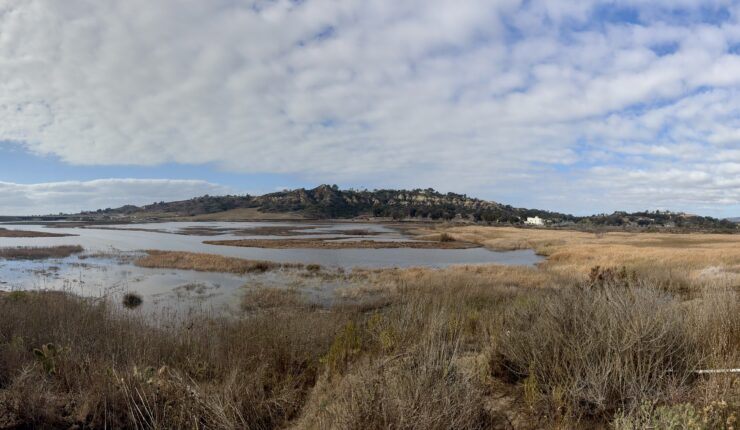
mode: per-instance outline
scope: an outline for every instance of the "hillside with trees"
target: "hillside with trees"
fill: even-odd
[[[459,221],[484,224],[523,225],[529,217],[540,217],[548,227],[571,227],[597,230],[602,229],[680,230],[735,231],[738,225],[733,221],[669,211],[618,212],[586,216],[578,216],[536,209],[518,208],[508,205],[469,197],[463,194],[441,193],[432,189],[394,190],[390,189],[370,190],[341,190],[335,185],[322,185],[316,188],[287,190],[258,196],[245,195],[203,196],[181,201],[155,203],[141,207],[129,205],[114,209],[109,208],[78,214],[75,218],[91,220],[189,217],[223,213],[237,209],[252,209],[268,218],[273,214],[292,214],[304,219],[336,219],[373,218],[397,220],[442,221]]]

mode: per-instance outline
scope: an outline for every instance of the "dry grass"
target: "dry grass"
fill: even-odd
[[[494,250],[532,249],[548,258],[541,266],[544,270],[569,275],[578,275],[584,280],[593,266],[622,267],[637,271],[642,277],[651,277],[656,280],[669,278],[684,283],[702,284],[720,278],[730,283],[740,283],[740,235],[692,233],[673,234],[665,233],[635,233],[619,232],[591,233],[567,230],[527,229],[509,227],[454,226],[440,228],[458,240],[476,243]],[[440,234],[429,229],[426,234]]]
[[[280,308],[285,309],[307,306],[307,305],[301,292],[295,289],[289,289],[262,287],[251,287],[242,292],[241,303],[241,309],[247,311],[251,311]]]
[[[59,234],[53,233],[32,231],[16,230],[11,230],[3,228],[0,228],[0,237],[9,238],[28,238],[51,237],[66,237],[72,235],[64,234]]]
[[[556,290],[549,294],[536,297],[519,307],[514,308],[506,318],[511,322],[492,360],[499,360],[500,372],[511,379],[523,381],[528,403],[546,402],[554,410],[564,408],[577,417],[608,418],[621,410],[631,413],[646,401],[663,402],[675,400],[669,396],[684,388],[701,362],[700,350],[678,304],[664,293],[652,288],[572,288]]]
[[[43,247],[26,247],[4,248],[0,248],[0,258],[11,260],[35,260],[55,258],[65,258],[75,254],[83,253],[84,249],[80,246],[76,245],[63,245],[65,246]]]
[[[267,261],[241,259],[209,254],[169,251],[148,250],[146,255],[134,261],[137,266],[149,268],[165,268],[213,272],[235,273],[240,274],[262,272],[284,268],[298,268],[304,266],[300,264],[284,264]]]
[[[344,241],[323,239],[243,239],[241,240],[229,240],[205,241],[204,244],[259,248],[286,249],[391,249],[402,248],[425,249],[464,249],[478,246],[477,244],[455,241],[382,241],[362,240]]]
[[[245,292],[243,316],[229,319],[192,315],[181,318],[144,319],[137,313],[125,313],[103,302],[82,300],[67,295],[15,293],[0,295],[0,422],[22,423],[28,427],[139,428],[355,429],[374,428],[418,429],[549,428],[662,428],[668,422],[688,428],[691,417],[725,425],[740,409],[740,377],[729,375],[695,375],[695,368],[724,368],[740,366],[740,300],[725,260],[713,261],[701,253],[682,271],[683,257],[673,255],[687,243],[647,237],[623,239],[623,243],[599,244],[607,236],[566,240],[549,245],[553,255],[587,245],[619,257],[617,247],[668,253],[652,271],[640,255],[593,270],[580,253],[533,268],[485,265],[430,269],[356,270],[332,280],[358,286],[338,290],[339,304],[332,307],[309,306],[297,290],[252,288]],[[151,266],[247,273],[254,262],[200,254],[151,252],[144,258]],[[552,232],[521,230],[533,240],[555,241]],[[711,249],[715,246],[697,237],[687,238],[695,249]],[[468,228],[454,229],[451,236],[472,235]],[[716,247],[731,249],[731,237]],[[693,293],[685,294],[674,285],[684,285]]]
[[[299,414],[306,397],[321,371],[320,359],[328,350],[335,333],[344,323],[341,315],[296,310],[285,314],[256,315],[246,320],[203,319],[195,317],[182,320],[145,321],[133,314],[118,314],[103,303],[80,300],[64,294],[30,294],[0,297],[0,419],[30,428],[68,428],[74,425],[87,428],[233,428],[260,429],[281,427]],[[36,356],[33,350],[49,344],[54,345],[53,351]]]

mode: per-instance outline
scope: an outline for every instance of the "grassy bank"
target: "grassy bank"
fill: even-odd
[[[59,234],[53,233],[32,231],[18,230],[12,230],[4,228],[0,228],[0,238],[29,238],[52,237],[61,237],[72,236],[67,234]]]
[[[64,246],[42,247],[24,247],[0,248],[0,259],[17,260],[35,260],[55,258],[65,258],[75,254],[83,253],[84,249],[80,246],[76,245],[62,245]]]
[[[722,285],[692,285],[691,298],[623,270],[597,269],[584,279],[535,269],[482,267],[439,270],[423,269],[360,271],[352,275],[368,284],[330,309],[304,305],[293,291],[278,293],[257,289],[246,293],[243,317],[226,319],[199,315],[142,319],[141,315],[104,302],[86,300],[59,293],[13,293],[0,296],[0,427],[21,423],[29,427],[150,428],[448,429],[521,428],[665,428],[668,422],[680,422],[686,428],[731,428],[740,407],[740,381],[731,375],[696,375],[695,369],[736,367],[740,358],[740,302],[737,289]]]
[[[137,266],[149,268],[165,268],[214,272],[218,272],[242,274],[268,271],[283,268],[304,268],[303,264],[289,263],[281,263],[259,260],[249,260],[210,254],[170,251],[148,250],[146,255],[133,261]]]

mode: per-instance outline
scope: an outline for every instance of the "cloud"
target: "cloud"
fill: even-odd
[[[186,163],[209,163],[236,172],[293,174],[307,181],[385,186],[431,186],[501,199],[513,197],[531,206],[551,204],[554,194],[561,200],[552,209],[571,210],[575,197],[589,203],[591,210],[612,208],[625,186],[643,190],[630,195],[633,205],[648,205],[664,196],[697,195],[708,207],[740,202],[740,195],[706,192],[703,184],[660,179],[661,188],[651,183],[667,168],[710,175],[717,185],[733,179],[716,166],[727,156],[736,159],[740,136],[740,73],[738,5],[731,1],[642,1],[481,0],[347,1],[123,0],[8,0],[0,8],[0,139],[19,142],[37,154],[54,154],[69,163],[87,165]]]
[[[194,196],[227,194],[232,192],[229,188],[203,181],[193,180],[143,179],[100,179],[91,181],[76,181],[30,184],[23,184],[0,182],[0,205],[3,215],[41,215],[61,212],[76,213],[85,210],[93,210],[110,207],[118,207],[129,204],[141,205],[166,200],[188,199]]]

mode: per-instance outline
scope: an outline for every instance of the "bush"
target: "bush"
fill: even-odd
[[[451,320],[443,312],[424,316],[426,329],[416,337],[416,343],[404,346],[397,353],[377,360],[367,359],[355,363],[341,375],[329,373],[317,387],[298,428],[315,429],[362,429],[375,428],[412,429],[491,429],[495,418],[486,410],[481,385],[469,374],[461,370],[458,365],[460,343],[462,339],[462,325],[456,320]],[[369,337],[369,333],[359,334],[356,325],[348,325],[335,342],[332,350],[356,351],[360,349],[359,337]]]
[[[618,414],[612,425],[615,430],[630,430],[653,429],[680,430],[730,430],[735,428],[740,412],[740,407],[733,407],[725,402],[713,402],[702,408],[686,403],[654,408],[647,403],[643,405],[640,409],[631,415]]]
[[[142,297],[136,293],[125,293],[122,302],[124,307],[128,309],[134,309],[142,305],[143,301]]]
[[[441,235],[440,233],[439,241],[442,242],[453,242],[455,241],[454,237],[447,233],[442,233]]]
[[[530,401],[563,401],[569,412],[576,416],[606,417],[618,410],[630,412],[647,400],[658,402],[666,398],[671,389],[685,383],[699,362],[698,348],[683,314],[671,297],[654,289],[645,287],[617,287],[599,285],[568,288],[540,296],[513,310],[506,320],[507,335],[501,341],[494,361],[498,366],[497,371],[514,380],[525,380],[531,396],[540,396]]]

